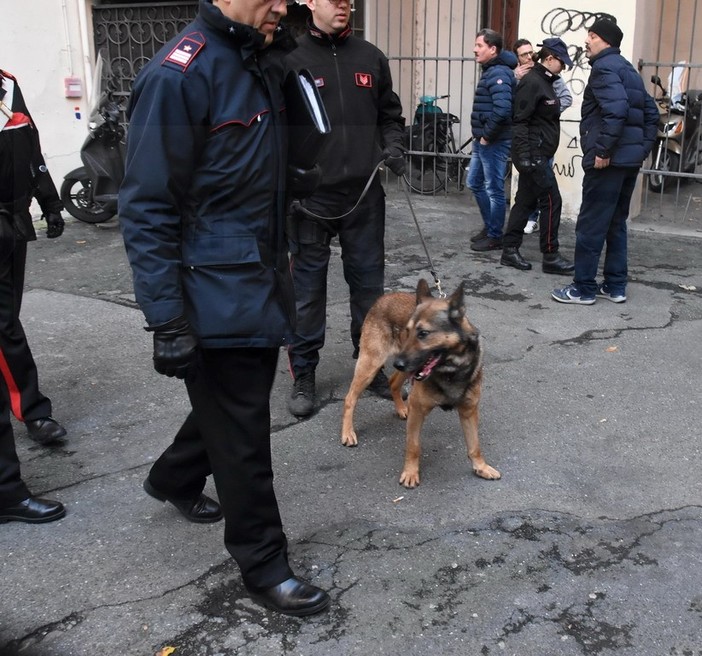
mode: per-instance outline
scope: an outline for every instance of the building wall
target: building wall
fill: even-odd
[[[3,17],[3,23],[0,66],[17,77],[27,104],[40,132],[42,148],[55,183],[58,188],[65,173],[80,165],[79,149],[87,133],[87,120],[88,106],[87,89],[90,85],[90,72],[86,75],[83,47],[89,26],[80,27],[84,22],[80,13],[79,3],[90,4],[85,0],[0,0],[0,13]],[[70,77],[79,77],[83,90],[82,98],[65,98],[64,80]]]
[[[637,60],[649,53],[652,41],[646,37],[651,28],[650,23],[640,28],[639,19],[644,20],[649,11],[643,12],[643,5],[652,4],[647,0],[621,0],[614,6],[610,0],[543,0],[539,3],[521,2],[519,36],[528,39],[536,46],[544,37],[559,36],[567,45],[574,67],[561,73],[573,96],[573,104],[561,115],[561,136],[559,148],[554,159],[554,166],[563,200],[563,218],[576,219],[579,210],[583,172],[581,164],[582,154],[580,147],[579,126],[583,91],[587,83],[590,69],[584,50],[584,42],[587,35],[586,27],[592,24],[598,13],[612,13],[625,35],[621,45],[621,54],[636,65]],[[517,174],[513,179],[513,193],[516,189]],[[638,213],[638,198],[636,206],[631,215]]]

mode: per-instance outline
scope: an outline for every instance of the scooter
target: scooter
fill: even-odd
[[[693,173],[697,165],[702,163],[702,134],[700,130],[700,115],[702,111],[702,90],[691,90],[681,94],[679,100],[672,101],[669,94],[663,86],[659,77],[655,75],[651,77],[651,82],[659,88],[662,94],[655,99],[661,113],[656,141],[652,153],[651,169],[662,172],[649,174],[648,186],[654,193],[662,192],[666,181],[664,172]]]
[[[102,79],[102,59],[99,55],[96,67],[94,88],[97,99],[93,104],[88,124],[89,134],[81,148],[80,154],[83,166],[73,170],[66,174],[60,193],[61,199],[68,213],[80,221],[93,224],[105,222],[117,214],[118,191],[124,176],[125,148],[125,131],[120,122],[120,108],[114,99],[112,93]]]

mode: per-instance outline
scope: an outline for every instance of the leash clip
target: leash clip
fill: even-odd
[[[438,292],[440,298],[446,298],[446,293],[442,290],[441,285],[441,281],[438,277],[436,273],[432,270],[431,273],[434,279],[436,288]]]

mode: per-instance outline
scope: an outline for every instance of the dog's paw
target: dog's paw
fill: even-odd
[[[500,472],[489,465],[485,464],[478,467],[474,467],[474,473],[478,476],[485,479],[492,480],[496,480],[501,478]]]
[[[343,446],[352,447],[357,446],[358,442],[356,434],[353,430],[347,433],[341,435],[341,442]]]
[[[396,406],[396,412],[399,418],[403,420],[406,420],[408,415],[408,408],[406,404],[401,405],[403,406]]]
[[[401,474],[399,481],[400,484],[409,489],[412,489],[418,486],[420,482],[418,470],[404,470]]]

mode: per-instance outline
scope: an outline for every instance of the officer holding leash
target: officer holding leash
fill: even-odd
[[[375,167],[381,160],[398,176],[404,172],[404,119],[399,98],[393,91],[388,60],[377,47],[353,35],[349,22],[353,2],[349,0],[306,0],[312,15],[306,31],[298,40],[298,48],[286,57],[289,69],[310,69],[325,105],[332,129],[319,157],[323,178],[321,184],[292,218],[289,238],[296,300],[297,326],[289,354],[294,383],[288,403],[289,412],[298,417],[307,417],[314,412],[316,395],[315,372],[325,340],[328,263],[332,237],[339,236],[344,275],[350,291],[351,338],[357,358],[362,323],[370,307],[384,291],[384,255],[385,195],[377,173],[361,203],[351,212]],[[390,399],[387,379],[381,370],[369,389]],[[341,217],[330,221],[320,217]]]

